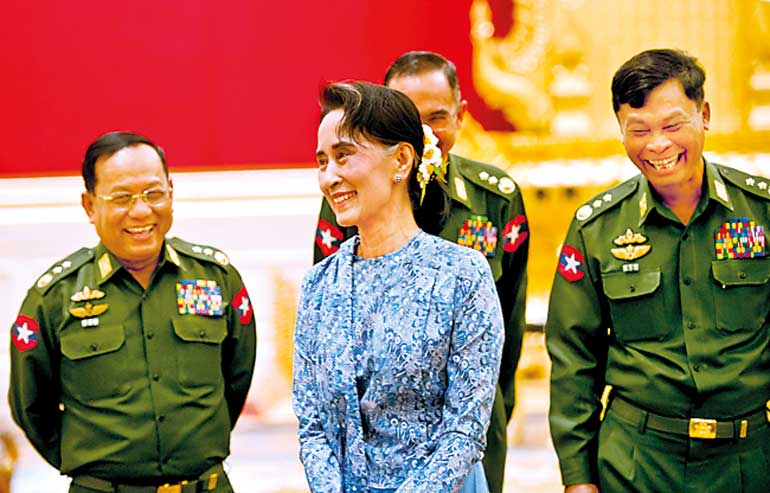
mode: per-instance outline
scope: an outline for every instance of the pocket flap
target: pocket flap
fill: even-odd
[[[63,334],[61,338],[61,350],[63,355],[70,360],[77,360],[100,355],[116,351],[121,348],[125,341],[124,329],[122,325],[93,328]]]
[[[761,285],[767,283],[770,278],[770,259],[766,258],[756,258],[754,259],[726,260],[718,260],[712,261],[712,271],[715,279],[723,286],[752,285]]]
[[[208,317],[196,315],[183,315],[173,319],[173,323],[174,331],[180,339],[189,342],[201,342],[215,344],[221,343],[225,338],[227,334],[226,318],[222,317]]]
[[[619,300],[637,297],[653,293],[660,286],[661,274],[659,269],[653,271],[643,272],[625,273],[621,272],[602,275],[603,287],[604,292],[607,297],[612,300]]]

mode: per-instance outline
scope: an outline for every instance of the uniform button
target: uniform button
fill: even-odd
[[[96,344],[91,344],[90,348],[92,351],[96,351],[98,349],[98,345]]]
[[[166,416],[162,415],[158,417],[158,421],[160,422],[164,422],[165,421],[165,417]]]
[[[692,280],[688,277],[687,277],[683,279],[684,284],[689,286],[692,282]]]
[[[152,339],[154,336],[154,332],[151,331],[147,333],[147,337],[148,339]]]
[[[202,330],[199,332],[199,336],[202,338],[206,336],[206,332],[205,330]]]
[[[695,372],[699,372],[701,368],[702,367],[698,364],[694,364],[696,365],[693,365],[693,369]]]
[[[160,375],[156,373],[154,375],[153,373],[153,378],[156,382],[157,381],[160,379]]]
[[[695,322],[691,321],[690,320],[687,324],[687,327],[690,329],[695,329],[696,327],[696,326]]]
[[[633,285],[629,285],[629,291],[631,292],[635,292],[636,288],[635,289],[635,285],[631,284]]]
[[[682,239],[685,241],[688,240],[689,236],[689,233],[685,233],[682,235]]]
[[[742,271],[739,274],[740,279],[746,279],[747,275],[746,272]]]

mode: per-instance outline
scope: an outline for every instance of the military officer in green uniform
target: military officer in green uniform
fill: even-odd
[[[431,232],[444,238],[483,252],[493,272],[504,315],[506,330],[499,380],[487,437],[487,446],[483,462],[491,493],[502,493],[507,446],[506,427],[513,411],[515,396],[514,375],[520,354],[525,322],[526,269],[529,241],[528,225],[520,190],[511,178],[498,168],[449,153],[461,124],[467,103],[461,96],[454,64],[437,54],[428,52],[408,52],[393,63],[385,76],[385,85],[404,93],[414,102],[424,123],[430,126],[438,139],[438,146],[448,161],[444,178],[451,199],[447,221],[441,231]],[[328,202],[324,199],[316,232],[314,259],[315,263],[335,252],[341,242],[355,234],[355,228],[345,228],[338,225]]]
[[[552,361],[550,425],[566,492],[707,492],[766,493],[770,468],[770,433],[764,405],[770,396],[770,267],[764,229],[770,221],[770,181],[706,160],[702,153],[711,110],[704,98],[705,73],[694,58],[681,51],[664,49],[641,52],[624,63],[612,80],[613,104],[628,157],[642,173],[579,207],[563,245],[551,295],[546,329],[547,347]],[[610,390],[603,421],[601,398],[606,385]]]
[[[86,188],[81,202],[101,241],[94,248],[84,248],[54,264],[32,286],[12,327],[10,405],[13,417],[40,454],[60,472],[73,478],[70,493],[112,492],[149,493],[232,492],[221,462],[229,455],[229,436],[246,400],[255,361],[256,337],[252,306],[244,284],[225,254],[214,248],[165,237],[172,223],[172,188],[163,151],[148,139],[134,133],[114,132],[95,140],[86,152],[82,170]]]

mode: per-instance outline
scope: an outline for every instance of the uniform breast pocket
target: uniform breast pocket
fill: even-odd
[[[632,273],[611,273],[602,275],[604,293],[608,299],[612,321],[612,328],[617,338],[623,342],[631,342],[645,340],[661,340],[667,336],[670,331],[670,325],[665,320],[666,309],[664,295],[660,289],[661,281],[661,271],[657,269],[652,271],[644,271]]]
[[[75,328],[63,331],[60,341],[62,354],[61,371],[62,383],[66,392],[84,400],[97,399],[125,395],[132,387],[129,375],[129,361],[125,348],[125,333],[122,325],[113,325],[87,329]]]
[[[179,379],[181,384],[188,387],[210,386],[215,385],[222,381],[221,361],[222,357],[221,345],[227,334],[227,323],[225,318],[221,317],[216,318],[192,315],[186,315],[173,319],[174,332],[180,341],[179,347],[176,353]]]
[[[761,327],[767,320],[770,309],[770,258],[757,258],[755,259],[725,260],[717,260],[712,262],[712,271],[716,284],[715,301],[714,305],[717,328],[724,331],[755,330]]]

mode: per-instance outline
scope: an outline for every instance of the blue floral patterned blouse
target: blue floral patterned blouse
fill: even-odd
[[[363,493],[385,490],[407,493],[459,491],[474,464],[481,459],[497,380],[504,333],[498,297],[488,264],[480,253],[419,231],[403,248],[381,257],[366,259],[354,256],[358,236],[345,241],[338,252],[310,269],[303,282],[295,332],[293,407],[299,421],[300,454],[312,493]]]

